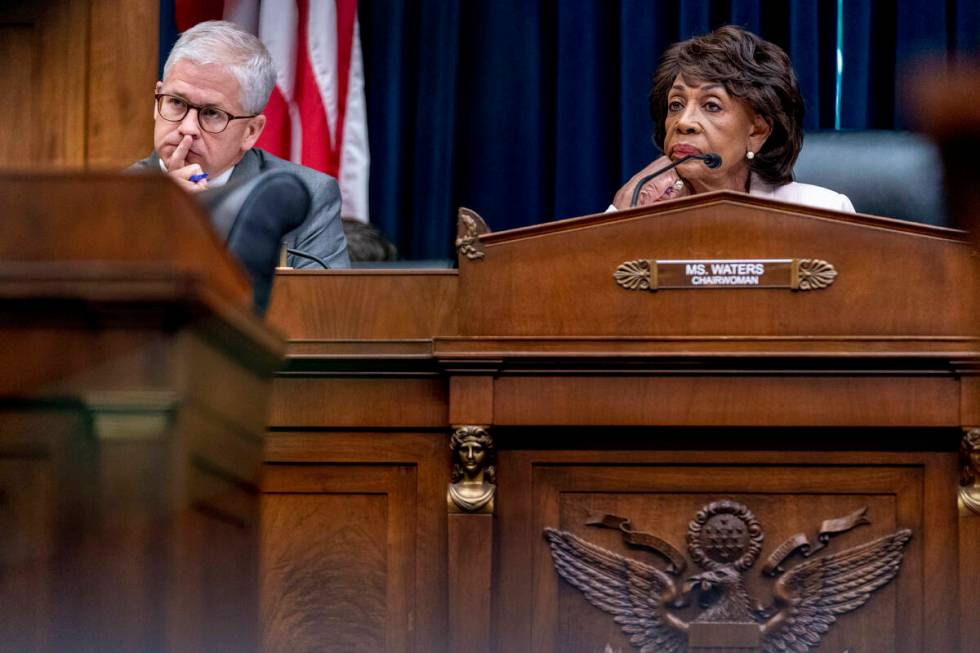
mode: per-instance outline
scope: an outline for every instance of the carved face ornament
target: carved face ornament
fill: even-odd
[[[467,438],[459,447],[457,451],[463,469],[470,475],[474,474],[482,468],[484,463],[486,453],[482,444],[475,438]]]

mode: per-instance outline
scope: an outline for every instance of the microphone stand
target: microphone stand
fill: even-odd
[[[721,163],[721,157],[713,153],[707,154],[693,154],[687,155],[656,171],[646,176],[640,180],[634,190],[630,204],[630,208],[635,207],[642,189],[650,180],[670,170],[691,159],[698,159],[703,161],[710,168],[717,168]]]

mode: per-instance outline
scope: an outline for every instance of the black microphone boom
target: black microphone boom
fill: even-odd
[[[722,159],[720,155],[716,153],[710,153],[706,154],[693,154],[685,156],[675,161],[661,169],[641,179],[634,190],[629,208],[635,207],[642,189],[650,180],[670,170],[691,159],[700,159],[709,169],[717,169],[722,163]]]
[[[324,268],[322,269],[331,269],[325,260],[320,257],[308,252],[301,250],[286,247],[287,253],[316,262]]]

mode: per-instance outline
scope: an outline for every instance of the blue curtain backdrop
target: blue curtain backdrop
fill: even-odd
[[[838,29],[841,33],[840,128],[910,128],[903,100],[906,67],[923,54],[953,58],[959,53],[976,53],[980,44],[980,0],[645,0],[360,0],[359,13],[365,67],[371,153],[371,221],[396,243],[405,258],[452,258],[456,208],[463,204],[479,212],[495,231],[605,210],[617,187],[655,156],[646,101],[651,75],[663,50],[672,43],[729,23],[741,25],[784,47],[794,62],[807,105],[806,129],[828,129],[836,126]],[[172,0],[161,1],[161,57],[165,57],[176,35],[165,23]]]

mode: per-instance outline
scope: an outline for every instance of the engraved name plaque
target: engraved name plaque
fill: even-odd
[[[671,260],[639,259],[622,263],[613,274],[614,278],[619,285],[628,290],[640,290],[653,291],[669,289],[787,288],[793,290],[813,290],[825,288],[833,283],[837,273],[830,263],[817,259],[728,259],[706,260]]]

